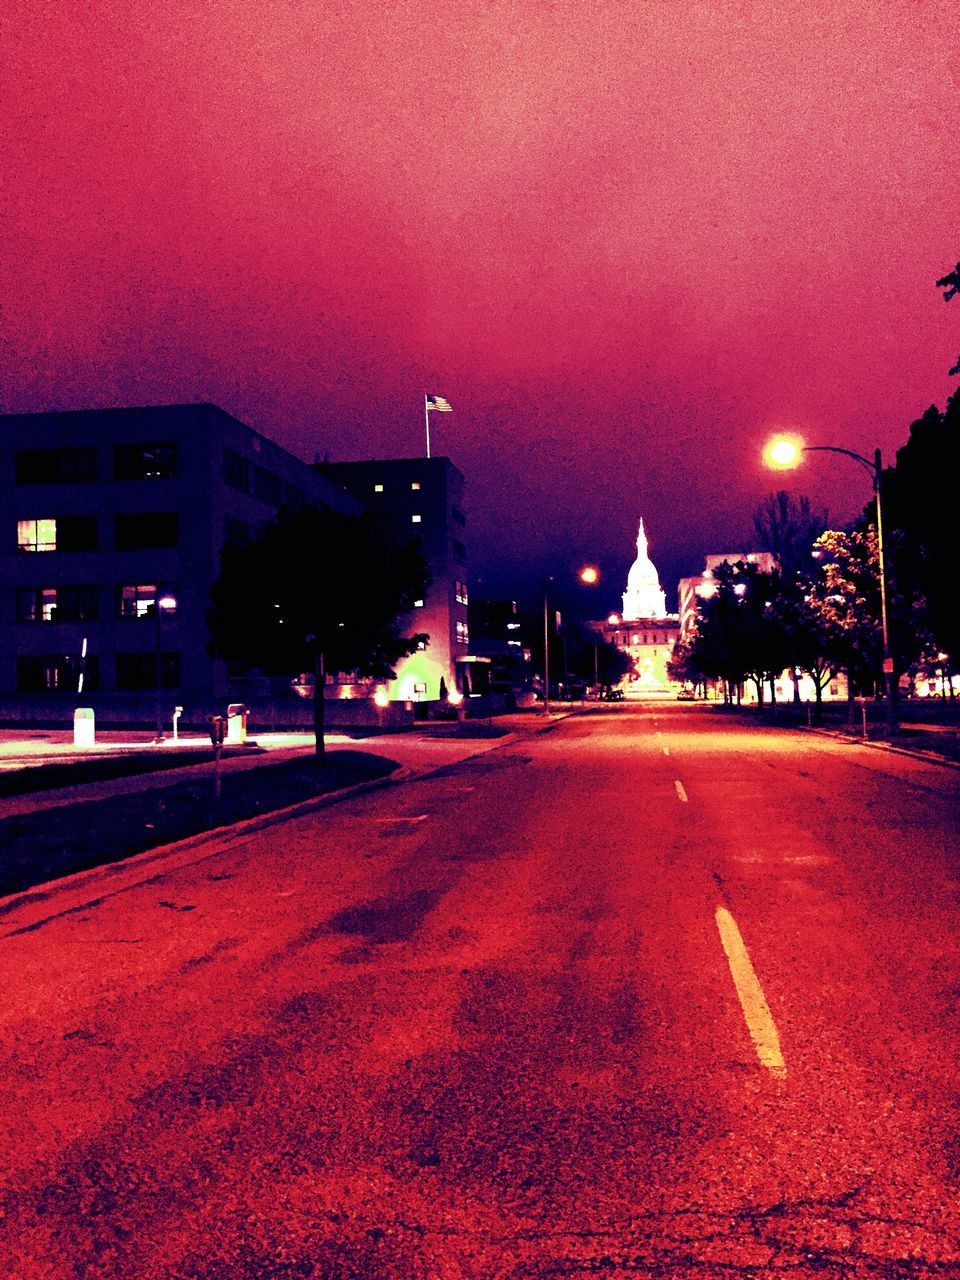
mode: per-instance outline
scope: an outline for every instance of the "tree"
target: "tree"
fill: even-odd
[[[212,654],[270,674],[290,674],[311,669],[314,673],[314,725],[317,757],[323,756],[325,672],[391,678],[393,663],[429,639],[425,634],[402,635],[401,619],[425,593],[431,576],[417,544],[397,545],[370,515],[347,515],[327,509],[304,507],[295,511],[284,510],[249,543],[225,548],[208,618]]]
[[[808,566],[810,553],[815,541],[827,524],[827,511],[812,511],[809,498],[802,496],[794,500],[784,489],[766,499],[754,512],[754,525],[761,548],[773,554],[783,576],[789,580]]]
[[[956,294],[960,293],[960,262],[954,269],[936,282],[936,287],[944,289],[944,301],[949,302]],[[960,375],[960,357],[949,371],[950,376]]]
[[[776,605],[779,589],[779,575],[762,573],[755,565],[741,562],[735,564],[721,564],[714,573],[714,593],[699,600],[696,628],[690,648],[690,660],[705,676],[724,679],[728,686],[739,687],[748,677],[755,683],[759,704],[764,702],[764,681],[768,682],[773,692],[775,676],[787,666],[789,659],[789,639]]]
[[[859,685],[876,684],[882,656],[882,639],[880,617],[879,559],[876,529],[871,525],[866,530],[838,531],[830,530],[823,533],[815,545],[820,571],[811,583],[807,598],[815,620],[838,666],[847,669],[851,690],[855,680]]]
[[[910,427],[908,440],[897,452],[895,465],[884,471],[885,520],[894,533],[890,540],[891,579],[896,595],[896,630],[901,649],[921,631],[931,634],[938,650],[949,655],[955,668],[960,658],[960,612],[956,609],[954,583],[957,549],[960,545],[960,508],[955,495],[956,477],[960,468],[960,390],[949,399],[944,413],[932,406]],[[904,656],[904,668],[918,657],[917,644],[908,644]]]

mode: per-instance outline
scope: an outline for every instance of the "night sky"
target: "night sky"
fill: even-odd
[[[756,502],[785,481],[760,469],[759,448],[770,427],[789,426],[813,442],[893,455],[913,418],[953,390],[947,371],[960,350],[960,303],[946,308],[934,284],[960,257],[958,169],[960,8],[954,0],[841,3],[743,2],[474,3],[257,0],[18,0],[5,15],[3,251],[0,257],[0,410],[15,411],[210,400],[309,459],[409,456],[423,450],[423,390],[445,395],[456,412],[432,417],[434,452],[448,454],[468,477],[473,592],[515,591],[591,556],[606,572],[598,613],[617,604],[642,513],[670,603],[678,574],[697,571],[705,553],[747,546]],[[854,464],[821,456],[787,484],[847,520],[864,504],[868,480]]]

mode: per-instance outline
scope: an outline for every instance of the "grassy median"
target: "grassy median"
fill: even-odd
[[[47,809],[0,820],[0,896],[12,894],[82,870],[119,861],[134,854],[214,828],[279,809],[316,796],[389,775],[397,768],[396,762],[367,752],[330,751],[321,765],[311,759],[299,759],[223,775],[220,802],[215,801],[212,765],[209,777],[162,784],[154,789]]]

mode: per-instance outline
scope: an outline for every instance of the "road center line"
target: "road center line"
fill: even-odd
[[[670,751],[669,753],[669,748],[667,746],[663,746],[662,749],[664,755],[668,757],[669,757]]]
[[[787,1073],[780,1047],[778,1032],[736,921],[726,907],[720,906],[716,908],[716,921],[723,947],[748,1028],[761,1064],[776,1078],[784,1079]]]
[[[679,800],[682,802],[688,802],[688,797],[684,787],[681,781],[675,779],[675,786]]]

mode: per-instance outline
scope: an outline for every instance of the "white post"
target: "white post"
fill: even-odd
[[[424,394],[425,414],[426,436],[426,456],[428,460],[431,457],[429,419],[429,407],[427,393]]]

